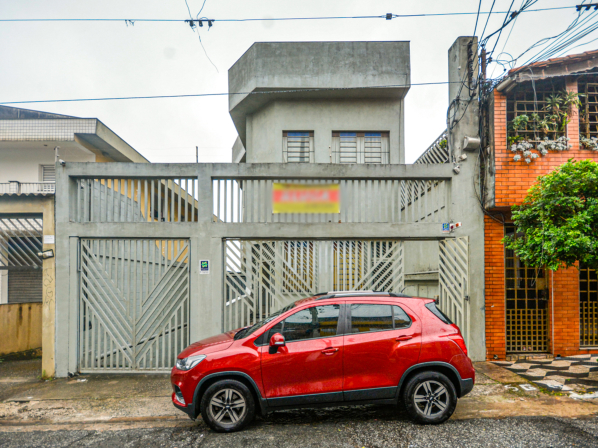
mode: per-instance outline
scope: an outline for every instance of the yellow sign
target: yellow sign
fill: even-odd
[[[340,213],[340,184],[293,184],[273,183],[273,213]]]

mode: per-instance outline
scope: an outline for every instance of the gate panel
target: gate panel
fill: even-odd
[[[269,241],[228,239],[224,243],[224,274],[223,329],[227,331],[253,324],[265,318],[293,301],[330,290],[371,290],[393,292],[400,292],[404,289],[403,242],[396,240],[378,240],[374,241],[338,240],[334,241],[298,240]]]
[[[440,240],[439,245],[439,308],[460,328],[467,345],[469,345],[469,324],[470,320],[469,291],[469,265],[468,236],[459,238]]]
[[[177,354],[189,344],[189,240],[125,239],[81,239],[80,247],[79,360],[80,371],[129,371],[168,370],[175,364]]]

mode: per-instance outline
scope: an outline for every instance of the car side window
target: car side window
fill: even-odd
[[[378,331],[389,330],[393,330],[393,318],[391,305],[379,304],[351,304],[351,324],[350,333],[360,333]]]
[[[393,308],[393,315],[394,327],[395,329],[408,328],[411,324],[411,319],[404,310],[400,307],[395,305]]]
[[[362,333],[407,328],[411,325],[411,319],[401,307],[395,305],[379,304],[351,304],[351,322],[350,333]]]
[[[326,305],[322,306],[315,306],[298,311],[270,329],[269,333],[269,337],[275,333],[279,332],[284,336],[287,343],[294,341],[336,336],[340,311],[340,305]]]

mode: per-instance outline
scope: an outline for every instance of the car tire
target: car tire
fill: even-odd
[[[240,430],[253,420],[255,413],[255,401],[251,392],[247,386],[240,381],[228,379],[219,381],[211,385],[203,395],[200,405],[200,409],[203,420],[210,428],[217,432],[232,432]]]
[[[438,372],[428,371],[419,373],[410,378],[405,387],[403,397],[403,403],[411,419],[418,423],[425,424],[439,424],[444,422],[450,418],[456,408],[457,400],[457,395],[454,384],[446,376]]]

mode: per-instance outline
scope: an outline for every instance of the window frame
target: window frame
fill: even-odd
[[[413,317],[406,311],[404,307],[396,303],[380,302],[347,302],[346,305],[346,325],[344,334],[349,335],[357,335],[381,332],[388,331],[395,331],[409,329],[413,324]],[[388,329],[376,330],[355,333],[351,332],[352,325],[352,321],[351,306],[356,304],[363,305],[386,305],[391,307],[392,322],[393,328]],[[408,326],[397,328],[395,326],[395,317],[394,306],[399,307],[408,317],[410,322]]]
[[[315,163],[315,150],[314,131],[298,130],[294,130],[292,131],[283,131],[282,154],[282,159],[283,163]],[[294,133],[303,133],[308,135],[302,137],[308,137],[309,141],[308,156],[309,161],[289,161],[288,140],[289,135]]]
[[[332,131],[331,138],[331,162],[335,164],[364,164],[381,165],[390,164],[390,131]],[[355,162],[341,162],[341,142],[343,137],[352,137],[345,134],[354,134],[355,142]],[[367,134],[380,134],[380,141],[381,149],[379,153],[380,162],[366,162],[366,158],[371,158],[372,153],[366,151],[367,138],[372,136]]]
[[[272,323],[253,343],[257,346],[268,346],[269,344],[270,331],[276,326],[295,314],[308,309],[320,306],[320,307],[327,306],[339,306],[339,313],[337,325],[337,333],[332,336],[323,336],[316,338],[312,338],[293,340],[287,342],[285,337],[285,344],[315,340],[327,338],[332,338],[344,335],[345,323],[345,309],[344,302],[329,303],[323,304],[317,302],[308,306],[296,310],[292,313],[287,315]],[[284,337],[284,323],[281,333]]]

